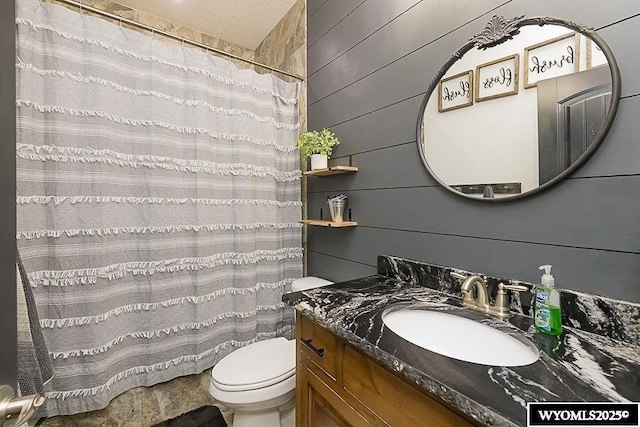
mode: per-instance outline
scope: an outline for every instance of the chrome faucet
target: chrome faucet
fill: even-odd
[[[507,290],[520,291],[525,291],[529,289],[524,286],[518,285],[506,285],[503,283],[499,283],[495,304],[492,306],[489,299],[486,280],[477,275],[472,275],[467,277],[457,272],[451,272],[451,276],[464,281],[461,286],[463,297],[462,305],[478,311],[494,315],[504,319],[508,318],[510,314],[509,309],[509,300]]]

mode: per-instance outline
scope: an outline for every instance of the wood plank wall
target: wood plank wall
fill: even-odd
[[[0,180],[3,184],[0,188],[0,274],[2,280],[0,287],[0,336],[4,342],[0,345],[0,385],[7,384],[16,390],[17,378],[17,329],[16,306],[16,249],[15,242],[16,224],[15,189],[16,169],[16,155],[15,146],[16,142],[15,81],[15,6],[13,1],[0,2],[0,54],[4,60],[0,63]]]
[[[640,303],[640,95],[640,55],[636,49],[640,33],[640,3],[636,0],[569,0],[563,1],[493,0],[308,0],[308,129],[331,127],[342,141],[329,164],[348,164],[349,156],[360,169],[356,174],[308,179],[308,217],[318,218],[321,207],[327,220],[326,196],[344,192],[349,196],[348,204],[358,228],[333,229],[308,227],[308,274],[341,281],[376,273],[376,256],[386,254],[480,272],[493,276],[538,282],[538,265],[551,263],[558,287]],[[482,30],[492,15],[556,16],[596,28],[609,45],[617,58],[622,78],[622,99],[617,117],[607,139],[587,164],[564,182],[539,195],[507,203],[485,204],[456,197],[438,186],[425,169],[417,153],[415,129],[419,106],[429,83],[443,63],[474,34]]]

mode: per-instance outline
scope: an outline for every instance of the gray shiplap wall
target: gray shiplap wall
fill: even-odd
[[[9,384],[16,390],[17,378],[17,330],[16,307],[16,252],[15,239],[16,227],[15,188],[13,184],[16,178],[15,163],[16,156],[15,147],[16,118],[15,107],[15,65],[12,58],[15,58],[15,2],[0,2],[0,54],[3,60],[0,64],[0,182],[4,184],[0,186],[0,276],[2,280],[0,287],[0,336],[3,340],[0,352],[0,384]]]
[[[308,129],[331,127],[342,140],[330,164],[347,164],[349,154],[360,170],[357,174],[308,179],[308,217],[318,217],[321,207],[327,217],[326,196],[342,192],[349,196],[348,206],[359,226],[355,228],[335,229],[308,227],[308,274],[339,281],[374,274],[377,254],[386,254],[481,272],[492,276],[538,282],[538,265],[551,263],[558,287],[640,303],[640,105],[640,55],[636,54],[640,23],[640,3],[636,0],[571,0],[567,1],[441,0],[308,0]],[[589,162],[570,178],[542,194],[503,204],[485,204],[459,198],[440,188],[423,167],[417,151],[415,129],[419,107],[430,80],[450,55],[483,27],[493,14],[560,17],[596,28],[615,53],[622,76],[622,99],[617,118],[608,137]]]

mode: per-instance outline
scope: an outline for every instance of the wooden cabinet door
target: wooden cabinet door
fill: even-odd
[[[335,411],[326,400],[321,397],[311,386],[309,389],[309,415],[308,417],[311,422],[311,425],[315,427],[340,427],[346,425],[346,423]]]
[[[303,364],[299,364],[297,374],[296,427],[340,427],[351,426],[355,427],[372,425],[366,420],[341,397],[337,394],[324,382]]]

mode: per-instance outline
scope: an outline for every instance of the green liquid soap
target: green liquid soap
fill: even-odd
[[[546,334],[556,336],[562,334],[561,315],[561,311],[558,307],[542,307],[537,310],[535,322],[536,329]]]
[[[536,293],[534,312],[534,322],[536,329],[543,333],[554,336],[562,334],[562,319],[560,305],[560,295],[554,286],[554,278],[550,273],[551,265],[544,265],[538,268],[547,272],[541,277],[541,284]]]

